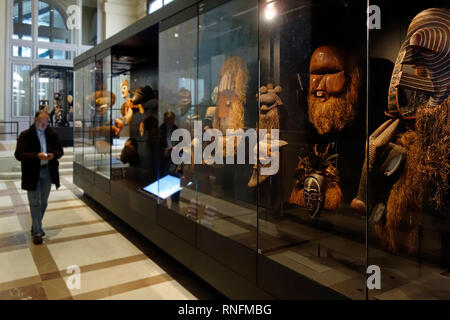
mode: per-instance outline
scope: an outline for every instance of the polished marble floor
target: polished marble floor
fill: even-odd
[[[26,193],[20,189],[20,181],[0,181],[0,300],[63,299],[85,300],[102,299],[108,300],[115,299],[125,300],[158,299],[183,300],[200,299],[223,299],[219,293],[122,222],[88,198],[84,197],[82,191],[72,184],[72,177],[61,177],[62,187],[56,191],[53,185],[43,224],[46,236],[42,245],[37,246],[33,244],[29,230],[31,223]],[[72,285],[77,283],[70,270],[69,266],[78,266],[80,271],[79,287]]]

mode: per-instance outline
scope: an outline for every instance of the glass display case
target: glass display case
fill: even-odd
[[[54,66],[38,65],[31,71],[32,108],[31,115],[40,110],[46,110],[50,115],[50,123],[58,133],[61,141],[64,146],[73,146],[73,101],[74,79],[73,68],[68,67]]]
[[[445,31],[439,21],[450,15],[442,0],[405,8],[387,1],[372,1],[368,16],[367,2],[349,1],[275,0],[174,2],[173,6],[164,7],[123,32],[117,38],[75,60],[76,150],[73,181],[96,200],[230,298],[338,299],[450,299],[450,221],[448,217],[448,91],[442,74],[435,70],[435,61],[430,52],[437,54],[441,70],[448,70],[449,61],[439,60],[439,54],[445,54],[445,45],[430,45],[439,41],[422,41],[427,24],[436,30],[427,38]],[[387,13],[379,20],[377,12]]]

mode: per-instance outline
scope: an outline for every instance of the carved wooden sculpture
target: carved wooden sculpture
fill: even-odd
[[[310,82],[308,100],[309,121],[315,126],[319,134],[323,134],[328,133],[333,130],[341,131],[344,127],[350,126],[356,115],[357,111],[359,91],[361,87],[361,73],[357,64],[340,49],[332,46],[323,46],[318,48],[314,51],[310,61]]]
[[[270,133],[272,129],[280,129],[279,116],[278,108],[284,105],[279,95],[282,91],[281,85],[274,87],[272,83],[269,84],[260,88],[259,98],[260,100],[260,109],[258,130],[259,129],[267,130],[270,138]],[[248,187],[256,187],[260,183],[264,182],[270,176],[258,174],[258,165],[257,162],[254,166],[252,175],[248,183]],[[260,142],[259,146],[259,150],[263,149],[268,151],[268,156],[275,156],[279,157],[279,152],[275,155],[270,154],[271,143],[278,143],[279,148],[288,144],[287,142],[282,140],[271,140],[266,143]],[[257,155],[258,148],[255,146],[254,154]],[[270,163],[265,166],[270,166]],[[259,166],[263,166],[261,163]]]
[[[310,213],[312,217],[316,217],[322,209],[329,210],[334,210],[338,208],[342,200],[342,192],[339,186],[339,176],[334,164],[337,154],[329,156],[330,144],[326,147],[325,151],[321,152],[317,150],[317,144],[314,148],[314,153],[307,157],[299,157],[299,161],[297,165],[295,177],[295,183],[288,203],[295,204],[302,207],[306,207]]]
[[[389,190],[385,201],[377,204],[369,203],[367,208],[375,227],[376,232],[388,250],[395,252],[403,248],[413,251],[418,228],[422,221],[422,210],[423,200],[430,202],[438,211],[447,212],[450,150],[449,146],[450,136],[449,80],[450,76],[450,43],[450,9],[431,8],[423,11],[414,18],[409,26],[406,38],[400,49],[392,77],[389,95],[388,115],[406,121],[415,120],[415,130],[410,130],[399,136],[394,145],[390,142],[399,120],[384,123],[372,136],[374,141],[369,140],[369,174],[373,171],[380,171],[380,167],[387,164],[393,170],[397,162],[391,155],[403,156],[406,149],[406,162],[400,176]],[[401,92],[405,89],[427,93],[430,97],[417,109],[417,102],[411,101],[401,105]],[[364,213],[366,205],[363,195],[366,183],[364,170],[357,198],[352,201],[352,207],[359,212]],[[415,71],[414,75],[405,73],[403,69],[406,64],[412,65]],[[379,184],[380,175],[369,184]],[[382,132],[387,132],[383,138],[376,137]]]
[[[244,105],[246,102],[246,97],[248,77],[248,70],[244,60],[239,57],[231,57],[226,59],[221,68],[221,74],[217,94],[217,104],[213,126],[213,128],[221,131],[224,136],[227,129],[231,129],[235,130],[244,128]],[[231,137],[228,139],[223,139],[223,155],[226,155],[226,145],[227,141],[234,142],[235,145],[234,152],[236,152],[236,147],[239,143],[241,137]]]

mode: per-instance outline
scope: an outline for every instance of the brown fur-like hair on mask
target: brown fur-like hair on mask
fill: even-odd
[[[450,98],[448,98],[440,105],[432,108],[422,107],[417,110],[415,127],[418,138],[417,142],[420,156],[417,168],[423,176],[423,181],[427,192],[425,200],[429,201],[437,210],[444,214],[448,213],[448,193],[450,165]]]
[[[248,82],[248,71],[244,60],[239,57],[231,57],[226,59],[221,68],[221,78],[226,74],[232,74],[231,87],[235,94],[235,97],[227,98],[219,92],[219,94],[213,127],[216,129],[220,129],[219,111],[220,107],[226,105],[227,100],[231,100],[232,104],[229,113],[230,117],[231,117],[228,129],[239,129],[244,127],[244,105],[246,101],[246,97]]]
[[[393,187],[390,193],[387,206],[385,227],[376,225],[375,230],[388,250],[395,252],[405,249],[410,253],[414,250],[414,244],[417,234],[418,228],[422,222],[422,203],[425,199],[432,203],[437,210],[445,213],[448,209],[446,200],[448,196],[449,161],[450,155],[449,145],[450,133],[450,111],[449,107],[450,99],[447,99],[442,105],[433,108],[419,107],[416,117],[415,131],[408,131],[396,142],[407,149],[407,159],[405,169],[401,177]]]
[[[327,100],[323,102],[321,97],[317,97],[310,93],[308,96],[308,106],[309,120],[317,130],[319,134],[324,134],[329,132],[333,129],[340,131],[345,127],[350,126],[356,116],[359,102],[359,92],[362,85],[361,72],[360,68],[355,62],[351,62],[351,75],[347,77],[347,87],[344,93],[337,97],[330,96]]]
[[[411,130],[400,136],[396,143],[404,147],[407,151],[407,156],[405,168],[401,176],[391,189],[387,203],[386,214],[386,222],[385,226],[379,225],[375,225],[375,231],[381,240],[383,245],[388,251],[395,252],[407,250],[410,254],[414,249],[414,241],[416,238],[418,227],[422,221],[422,200],[425,190],[423,182],[423,176],[417,169],[417,164],[420,158],[420,152],[417,142],[417,134]]]
[[[276,108],[272,108],[274,109],[269,110],[266,114],[260,113],[259,120],[259,129],[265,129],[269,130],[274,129],[280,129],[278,109]]]

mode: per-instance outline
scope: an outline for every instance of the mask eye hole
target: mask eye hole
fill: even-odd
[[[321,68],[316,68],[313,70],[311,70],[311,74],[317,75],[321,75],[334,74],[341,72],[343,70],[337,69],[339,68],[325,67],[319,67]]]

